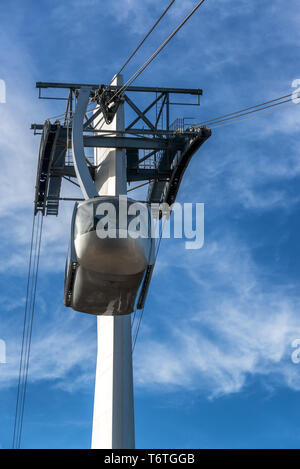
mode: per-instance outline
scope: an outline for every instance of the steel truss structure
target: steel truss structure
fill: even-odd
[[[73,182],[72,178],[77,177],[73,161],[68,158],[68,150],[71,146],[74,112],[73,110],[81,89],[89,89],[89,100],[96,103],[96,107],[86,113],[82,131],[84,148],[121,148],[126,150],[127,166],[127,182],[142,181],[149,182],[147,203],[174,203],[184,172],[192,156],[211,135],[211,130],[204,126],[199,127],[185,124],[184,119],[176,119],[172,125],[170,121],[170,105],[200,105],[201,89],[170,88],[135,86],[127,87],[126,93],[122,92],[122,87],[98,85],[50,83],[39,82],[35,85],[39,91],[39,99],[54,99],[66,101],[66,108],[60,119],[49,119],[43,124],[32,124],[31,128],[37,133],[41,133],[41,137],[34,206],[35,215],[40,212],[44,215],[58,215],[59,205],[61,199],[61,184],[63,178]],[[120,102],[124,103],[135,116],[123,133],[96,129],[96,122],[102,119],[109,123]],[[133,100],[133,93],[154,94],[154,99],[142,110]],[[190,95],[196,97],[196,103],[170,102],[170,95]],[[46,89],[66,90],[67,96],[44,96],[42,91]],[[87,157],[88,170],[93,180],[96,167]],[[99,96],[103,97],[104,93],[107,98],[106,102],[100,101]]]

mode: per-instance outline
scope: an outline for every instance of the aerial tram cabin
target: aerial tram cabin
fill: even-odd
[[[64,299],[65,305],[82,312],[94,314],[117,315],[130,314],[134,309],[137,293],[149,264],[153,263],[154,257],[154,241],[151,237],[151,231],[150,208],[146,205],[139,203],[132,199],[127,199],[127,213],[131,212],[130,208],[134,207],[139,213],[138,217],[139,221],[138,230],[130,229],[135,216],[127,215],[126,225],[121,227],[119,223],[119,197],[99,197],[75,204],[72,220],[70,246],[65,271],[65,294]],[[105,214],[107,206],[113,208],[110,214]]]

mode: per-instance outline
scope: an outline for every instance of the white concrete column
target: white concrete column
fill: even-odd
[[[97,358],[92,439],[92,449],[131,449],[135,447],[134,424],[133,378],[132,361],[131,315],[117,317],[107,316],[97,316],[97,323],[98,347]],[[95,182],[99,195],[118,195],[127,193],[126,162],[125,150],[97,148],[95,152],[95,164],[99,166],[96,173]],[[100,118],[96,119],[96,129],[124,130],[124,108],[121,104],[112,123],[108,125]],[[112,84],[122,85],[122,79],[119,75]]]

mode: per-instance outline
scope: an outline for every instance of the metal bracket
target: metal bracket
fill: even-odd
[[[105,121],[108,126],[112,122],[120,104],[121,104],[122,100],[119,96],[117,92],[111,90],[103,85],[101,85],[94,95],[93,101],[96,101],[100,107]]]

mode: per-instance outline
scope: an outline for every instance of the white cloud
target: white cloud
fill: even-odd
[[[29,373],[29,382],[50,381],[55,386],[70,392],[91,389],[95,373],[96,347],[96,322],[95,317],[74,312],[70,309],[59,308],[49,313],[49,301],[45,312],[43,309],[43,302],[38,302],[36,309],[38,313],[35,318],[32,342]],[[1,330],[1,338],[5,339],[7,348],[7,363],[0,366],[0,388],[16,386],[19,374],[19,368],[21,337],[21,323],[3,318]],[[7,308],[4,303],[2,310]]]
[[[248,249],[235,238],[231,239],[225,238],[209,244],[196,254],[188,255],[186,250],[180,257],[178,249],[171,255],[171,249],[165,248],[164,257],[169,262],[160,266],[158,275],[162,276],[177,270],[172,293],[164,300],[162,291],[172,291],[166,288],[160,292],[162,310],[165,302],[173,299],[172,311],[160,321],[156,316],[154,322],[147,320],[147,329],[143,331],[143,339],[137,345],[135,355],[136,380],[139,386],[168,391],[182,388],[201,391],[212,397],[241,391],[247,383],[249,376],[261,375],[266,382],[274,380],[295,390],[300,390],[300,373],[291,360],[291,343],[294,338],[300,337],[299,298],[290,294],[290,290],[284,286],[272,286],[267,277],[254,263]],[[186,291],[186,299],[176,305],[177,299],[176,293],[179,289],[182,295],[181,275],[190,279],[189,292]],[[167,335],[163,335],[160,329],[167,331]]]

